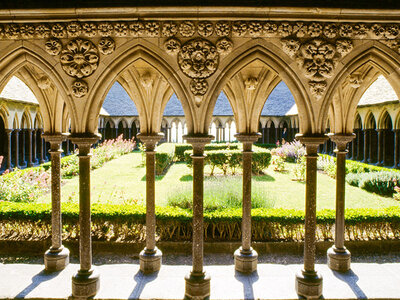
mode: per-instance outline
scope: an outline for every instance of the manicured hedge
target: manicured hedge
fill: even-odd
[[[93,240],[102,241],[119,241],[124,242],[145,240],[145,206],[99,204],[92,204],[92,234]],[[51,233],[51,221],[50,204],[0,202],[0,238],[18,240],[41,240],[49,238]],[[346,220],[346,240],[395,239],[400,238],[400,207],[390,207],[382,209],[347,209],[345,214]],[[300,241],[304,239],[304,212],[299,210],[277,209],[252,209],[252,241]],[[156,207],[157,223],[157,239],[164,241],[189,241],[192,237],[192,211],[170,207]],[[204,214],[204,229],[205,239],[209,241],[238,241],[241,237],[241,208],[221,211],[208,212]],[[70,240],[78,239],[78,204],[62,203],[63,217],[63,238]],[[335,210],[322,210],[317,212],[317,240],[333,240],[334,234]]]
[[[348,174],[346,177],[346,180],[350,185],[357,186],[367,191],[376,193],[380,195],[387,196],[392,196],[395,191],[395,187],[400,181],[400,173],[391,171],[380,171],[382,172],[355,173]]]
[[[258,147],[266,149],[270,149],[277,148],[277,145],[272,143],[255,143],[254,145]]]
[[[157,147],[156,156],[156,175],[160,175],[164,173],[167,168],[171,165],[174,159],[174,154],[175,148],[173,144],[168,143],[164,143]]]
[[[211,143],[213,144],[209,144],[205,145],[205,151],[220,150],[224,150],[229,149],[234,150],[239,149],[239,144],[237,143]],[[175,146],[175,157],[176,161],[182,162],[185,161],[184,151],[192,150],[192,146],[189,144],[174,144]]]

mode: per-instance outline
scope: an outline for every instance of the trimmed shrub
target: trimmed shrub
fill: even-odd
[[[395,172],[371,172],[369,173],[362,173],[359,183],[359,187],[368,191],[376,193],[380,195],[388,196],[392,196],[395,191],[394,188],[399,181],[400,183],[400,174]]]
[[[277,145],[272,143],[255,143],[254,145],[261,148],[268,149],[272,149],[277,147]]]
[[[252,172],[255,174],[262,174],[265,169],[267,169],[271,162],[271,152],[268,150],[254,147],[254,151],[252,155]]]
[[[211,143],[213,144],[209,144],[205,145],[205,151],[222,150],[234,150],[239,149],[240,144],[236,143]],[[175,160],[181,162],[186,161],[185,156],[185,151],[192,150],[192,146],[189,144],[174,144],[175,146]]]
[[[156,170],[156,175],[160,175],[164,173],[167,168],[171,165],[174,159],[174,154],[175,148],[173,144],[165,143],[157,147],[156,158],[156,164],[155,162]]]
[[[351,173],[346,175],[346,182],[350,185],[358,187],[359,186],[359,182],[361,177],[361,172],[360,174],[356,173]]]
[[[143,241],[145,237],[145,221],[146,211],[145,206],[100,204],[94,203],[92,207],[92,237],[94,241],[115,241],[122,242]],[[51,204],[0,202],[0,238],[18,240],[44,240],[51,237]],[[347,209],[345,214],[346,222],[346,229],[345,236],[346,240],[367,240],[400,239],[400,206],[381,209]],[[304,239],[304,211],[297,210],[256,208],[252,210],[252,241],[300,241]],[[156,207],[157,229],[157,238],[161,241],[192,241],[192,211],[173,207]],[[204,213],[204,235],[206,241],[239,241],[241,237],[241,229],[242,212],[240,208],[235,209],[217,210]],[[68,240],[78,240],[79,205],[75,203],[62,203],[63,219],[63,239]],[[334,234],[335,210],[322,210],[317,212],[316,240],[333,240]]]
[[[192,146],[189,144],[175,144],[175,151],[174,156],[175,154],[175,160],[179,162],[181,162],[185,161],[185,151],[192,150]]]

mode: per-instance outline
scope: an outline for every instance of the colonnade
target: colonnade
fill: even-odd
[[[100,276],[92,265],[90,194],[90,148],[98,141],[99,136],[74,135],[68,138],[79,148],[79,218],[80,234],[79,238],[80,270],[72,277],[72,292],[74,297],[91,297],[95,295],[100,287]],[[296,291],[301,296],[316,298],[322,294],[322,277],[315,268],[316,218],[317,184],[317,151],[320,145],[327,139],[327,135],[309,136],[304,136],[299,133],[296,137],[306,146],[305,230],[304,253],[304,267],[296,276]],[[191,299],[207,298],[210,294],[210,276],[204,271],[203,260],[204,227],[203,222],[204,168],[204,146],[214,138],[208,135],[184,136],[184,138],[193,148],[193,227],[192,270],[185,278],[185,296]],[[162,252],[156,247],[155,234],[156,225],[155,206],[155,146],[162,138],[162,134],[141,134],[137,137],[145,144],[146,150],[146,246],[140,254],[140,270],[144,273],[150,273],[158,271],[161,266]],[[252,144],[260,138],[260,134],[239,134],[235,136],[243,145],[243,203],[242,226],[242,245],[234,254],[235,266],[236,270],[243,273],[253,273],[257,268],[257,252],[251,247],[251,176]],[[335,237],[334,246],[328,250],[328,264],[331,269],[338,271],[346,271],[350,269],[350,252],[344,247],[345,227],[344,221],[345,193],[345,158],[348,144],[353,139],[354,135],[331,134],[330,138],[336,145],[337,165],[336,214]],[[44,135],[45,139],[51,144],[52,174],[52,224],[53,228],[52,245],[45,255],[45,266],[48,271],[58,271],[64,269],[69,260],[69,251],[62,246],[61,235],[62,231],[60,199],[60,159],[62,151],[61,145],[65,137],[61,135]]]

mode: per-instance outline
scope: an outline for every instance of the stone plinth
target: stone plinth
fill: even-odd
[[[295,287],[296,291],[298,295],[306,298],[307,299],[319,299],[322,295],[322,286],[323,280],[321,275],[317,272],[307,272],[303,270],[299,273],[296,274]]]
[[[192,272],[192,273],[186,276],[185,277],[186,284],[185,287],[185,298],[194,300],[205,299],[209,297],[210,295],[210,276],[205,273],[197,275]]]
[[[147,274],[159,271],[161,267],[162,259],[162,253],[156,246],[155,249],[151,251],[149,251],[146,249],[142,250],[139,255],[140,265],[140,269],[143,273]]]
[[[327,261],[329,268],[335,271],[341,272],[345,272],[351,269],[351,254],[346,248],[342,249],[338,249],[334,246],[330,248],[329,248],[327,252]]]
[[[241,247],[235,251],[234,254],[235,270],[244,273],[251,273],[257,270],[258,254],[252,247],[249,251],[243,251],[242,247]]]
[[[59,248],[61,249],[57,249],[57,251],[53,251],[51,248],[45,252],[44,256],[45,270],[49,272],[53,272],[63,270],[69,263],[69,253],[70,253],[68,249],[64,247]]]
[[[89,298],[96,295],[100,287],[100,278],[99,274],[94,268],[86,272],[80,271],[72,277],[72,296],[75,297]]]

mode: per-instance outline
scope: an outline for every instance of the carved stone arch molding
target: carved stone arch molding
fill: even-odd
[[[329,107],[334,95],[343,85],[347,81],[352,81],[355,89],[366,89],[365,86],[369,84],[371,80],[364,81],[357,78],[358,83],[354,82],[354,77],[359,76],[360,68],[370,65],[381,74],[385,76],[399,97],[400,97],[400,55],[393,54],[393,51],[389,50],[382,44],[371,41],[360,46],[354,49],[352,53],[341,63],[343,63],[342,67],[338,70],[326,92],[327,93],[322,101],[318,119],[318,123],[320,127],[323,125],[323,121],[327,114]],[[344,123],[339,126],[346,133],[351,133],[353,129],[354,117],[352,114],[346,119],[341,121]],[[357,93],[359,97],[352,97],[346,107],[342,109],[354,112],[362,93]]]
[[[76,112],[76,108],[68,92],[68,89],[63,77],[58,68],[54,67],[54,63],[44,51],[28,41],[23,44],[15,41],[13,45],[0,53],[0,72],[7,75],[0,78],[0,89],[2,90],[12,76],[22,72],[28,76],[30,88],[35,90],[35,94],[38,99],[44,123],[44,129],[49,132],[60,132],[61,129],[57,122],[59,121],[56,115],[52,114],[56,109],[56,102],[65,102],[71,114],[72,121],[74,127],[79,121]],[[57,95],[57,99],[48,95],[43,89],[49,83]],[[45,101],[41,99],[48,99]]]

